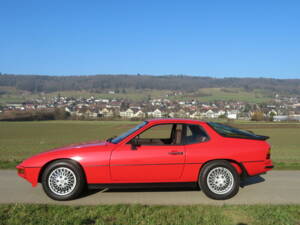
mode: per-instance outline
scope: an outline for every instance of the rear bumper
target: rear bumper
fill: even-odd
[[[265,166],[265,169],[273,169],[274,167],[274,165],[269,165],[271,166]]]
[[[244,166],[246,170],[248,175],[251,176],[252,176],[268,172],[269,171],[274,168],[274,166],[272,162],[272,160],[263,160],[261,161],[255,161],[243,162],[243,166]]]

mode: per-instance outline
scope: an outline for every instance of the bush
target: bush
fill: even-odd
[[[263,121],[264,120],[264,116],[263,112],[254,112],[251,118],[252,121]]]
[[[70,118],[70,114],[62,109],[56,109],[55,110],[51,110],[31,111],[7,111],[0,116],[0,121],[33,121],[52,120],[62,120]]]

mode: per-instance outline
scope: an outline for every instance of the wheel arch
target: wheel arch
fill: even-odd
[[[58,159],[54,159],[49,161],[41,167],[40,172],[39,170],[38,181],[40,184],[42,180],[42,175],[45,169],[51,164],[57,161],[68,161],[78,166],[81,170],[85,179],[86,182],[86,175],[84,170],[82,166],[79,162],[69,158],[56,158]]]
[[[223,158],[219,158],[221,159],[215,159],[209,160],[202,164],[200,168],[198,174],[198,178],[200,175],[201,171],[204,166],[214,161],[223,161],[221,160],[229,162],[235,169],[241,177],[242,178],[247,177],[248,175],[247,171],[243,165],[243,164],[233,159]]]

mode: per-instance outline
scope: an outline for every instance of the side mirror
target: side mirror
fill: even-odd
[[[138,139],[139,138],[134,137],[136,138],[134,138],[130,141],[131,145],[131,150],[137,150],[140,145]]]

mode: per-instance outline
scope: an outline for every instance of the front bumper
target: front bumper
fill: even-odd
[[[23,178],[32,184],[33,187],[37,185],[38,183],[39,175],[41,168],[39,167],[26,167],[19,165],[15,168],[17,168],[17,172],[18,176],[22,177]]]

